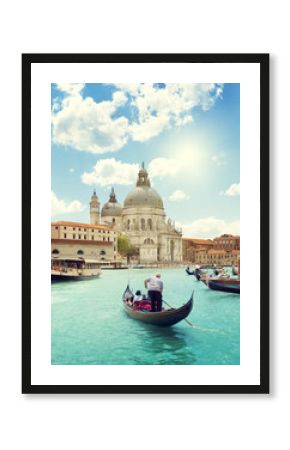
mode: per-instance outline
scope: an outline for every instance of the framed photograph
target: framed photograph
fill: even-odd
[[[22,250],[23,284],[22,317],[22,393],[129,393],[152,394],[237,393],[269,393],[269,54],[22,54],[22,141],[23,147]]]

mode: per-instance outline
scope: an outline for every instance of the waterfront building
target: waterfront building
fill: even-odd
[[[182,235],[181,231],[176,229],[174,222],[169,219],[166,219],[166,215],[162,199],[156,190],[152,188],[148,173],[143,164],[138,174],[135,188],[128,193],[124,201],[124,205],[119,204],[113,187],[108,200],[103,206],[101,210],[101,222],[112,227],[118,234],[125,234],[129,239],[132,245],[136,246],[138,250],[138,263],[143,264],[161,263],[172,264],[180,263],[182,260]],[[95,219],[95,215],[97,207],[95,190],[90,203],[90,209],[91,217]]]
[[[216,249],[222,249],[227,251],[232,250],[240,250],[240,236],[236,236],[228,234],[224,234],[219,237],[214,238],[213,241],[214,245],[213,248]]]
[[[201,265],[209,265],[213,266],[214,265],[219,267],[222,266],[229,266],[233,265],[237,266],[240,254],[240,250],[227,250],[229,251],[223,250],[209,249],[211,250],[200,250],[195,253],[195,263]]]
[[[81,258],[106,262],[116,261],[117,257],[117,233],[111,226],[97,224],[97,225],[75,222],[60,221],[51,223],[51,257],[74,258],[80,257]]]
[[[166,220],[166,215],[162,199],[156,190],[152,188],[148,173],[143,164],[139,172],[135,188],[129,192],[125,199],[121,217],[121,231],[127,235],[133,245],[137,247],[139,251],[139,261],[141,264],[146,263],[180,263],[182,260],[182,235],[181,231],[176,229],[174,222],[169,219]]]
[[[187,263],[217,265],[237,265],[240,252],[240,237],[231,235],[224,235],[211,239],[182,238],[183,252],[183,261]]]
[[[191,262],[195,263],[196,261],[196,253],[202,251],[206,253],[209,250],[213,248],[214,244],[212,240],[210,239],[185,238],[182,238],[183,257],[183,261],[186,262],[191,263]],[[200,253],[201,256],[204,253]]]

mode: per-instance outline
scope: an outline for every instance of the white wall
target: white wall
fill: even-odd
[[[0,441],[2,449],[56,450],[61,449],[166,449],[214,449],[231,450],[287,448],[289,444],[289,292],[284,282],[288,272],[289,230],[286,214],[289,209],[289,110],[289,15],[286,9],[287,1],[257,2],[245,0],[239,4],[229,0],[196,2],[183,0],[176,2],[137,2],[132,0],[96,2],[86,0],[65,2],[53,0],[46,2],[27,0],[23,2],[12,1],[3,3],[1,11],[1,145],[1,191],[6,196],[1,196],[1,236],[5,238],[1,264],[1,396],[0,407],[2,411]],[[271,396],[250,395],[142,396],[21,395],[21,363],[20,344],[21,340],[20,269],[20,212],[21,60],[20,52],[235,52],[271,52],[271,88],[272,197],[273,203],[271,218],[273,239],[271,258],[272,305],[271,310],[272,333],[271,342]],[[8,247],[14,258],[7,263]],[[17,249],[19,257],[15,260]]]

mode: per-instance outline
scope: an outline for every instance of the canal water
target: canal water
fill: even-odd
[[[240,363],[240,295],[218,292],[209,289],[201,282],[196,281],[195,276],[188,276],[183,268],[177,269],[158,269],[164,283],[164,299],[174,307],[179,307],[187,301],[194,289],[194,304],[192,312],[188,318],[193,326],[183,321],[172,327],[163,328],[145,324],[128,317],[122,309],[121,298],[128,281],[134,290],[141,289],[145,292],[144,279],[157,272],[153,269],[103,270],[100,279],[71,282],[52,283],[52,364],[63,365],[208,365],[235,365]]]

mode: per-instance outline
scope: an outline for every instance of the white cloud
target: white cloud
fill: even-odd
[[[54,143],[72,147],[78,150],[94,153],[101,153],[117,151],[127,143],[128,137],[128,120],[123,116],[113,119],[112,116],[120,106],[124,104],[127,100],[126,95],[122,92],[115,92],[111,101],[96,102],[90,97],[83,98],[80,94],[80,88],[70,88],[66,86],[66,92],[69,94],[63,98],[61,104],[61,108],[52,112],[52,138]]]
[[[76,95],[80,94],[83,89],[85,85],[84,83],[59,83],[56,85],[58,89],[59,90],[66,93],[70,95]]]
[[[83,97],[84,84],[57,84],[57,88],[66,94],[63,99],[57,98],[52,107],[52,138],[54,143],[97,154],[118,151],[130,140],[144,142],[159,134],[164,130],[176,126],[183,126],[192,121],[192,109],[198,106],[205,111],[211,108],[218,98],[222,97],[223,86],[219,84],[204,84],[167,84],[161,88],[153,84],[119,84],[110,101],[95,102],[91,97]],[[130,111],[130,120],[123,115],[114,116],[118,109],[126,104]]]
[[[205,111],[211,108],[217,99],[222,96],[223,86],[220,84],[210,84],[206,83],[202,84],[166,84],[162,89],[153,84],[144,84],[135,85],[121,84],[117,85],[120,89],[132,96],[132,104],[135,108],[137,112],[136,122],[130,126],[130,132],[133,140],[142,142],[155,136],[165,129],[174,125],[179,126],[184,125],[192,121],[191,110],[195,107],[200,107]]]
[[[51,192],[51,215],[54,216],[59,214],[72,213],[81,211],[85,208],[84,207],[81,202],[80,203],[77,199],[67,204],[64,200],[58,199],[57,195],[53,192]]]
[[[102,159],[98,161],[91,172],[84,172],[81,177],[82,183],[90,185],[98,185],[103,187],[115,185],[131,185],[135,183],[137,179],[137,175],[140,168],[139,164],[131,163],[124,163],[114,158],[110,158],[106,159]],[[168,176],[175,176],[180,170],[183,164],[179,161],[174,159],[164,158],[154,158],[149,164],[147,169],[151,180],[151,185],[153,186],[152,178],[162,178]]]
[[[148,115],[145,120],[138,123],[132,123],[129,127],[129,131],[133,140],[135,141],[142,142],[146,141],[157,135],[169,126],[170,118],[165,115],[154,116]]]
[[[168,176],[174,176],[179,172],[183,165],[184,164],[180,161],[176,159],[164,158],[155,158],[149,163],[148,168],[149,175],[153,178],[156,177],[162,178]]]
[[[187,237],[206,238],[211,238],[216,237],[222,234],[229,234],[238,235],[240,232],[240,221],[226,222],[225,220],[216,218],[212,216],[207,218],[198,219],[190,223],[183,224],[179,223],[177,225],[182,228],[183,236]]]
[[[103,187],[115,185],[128,185],[132,184],[136,182],[137,175],[139,168],[139,164],[134,164],[124,163],[113,158],[99,160],[94,167],[92,172],[89,173],[85,172],[81,177],[83,183],[91,185],[98,185]]]
[[[240,194],[240,183],[234,183],[225,191],[224,195],[229,196],[239,196]]]
[[[182,201],[183,200],[191,198],[181,190],[176,190],[176,191],[172,193],[169,197],[170,200],[174,202]]]
[[[75,169],[74,168],[70,168],[69,171],[70,173],[74,173],[75,171]]]

